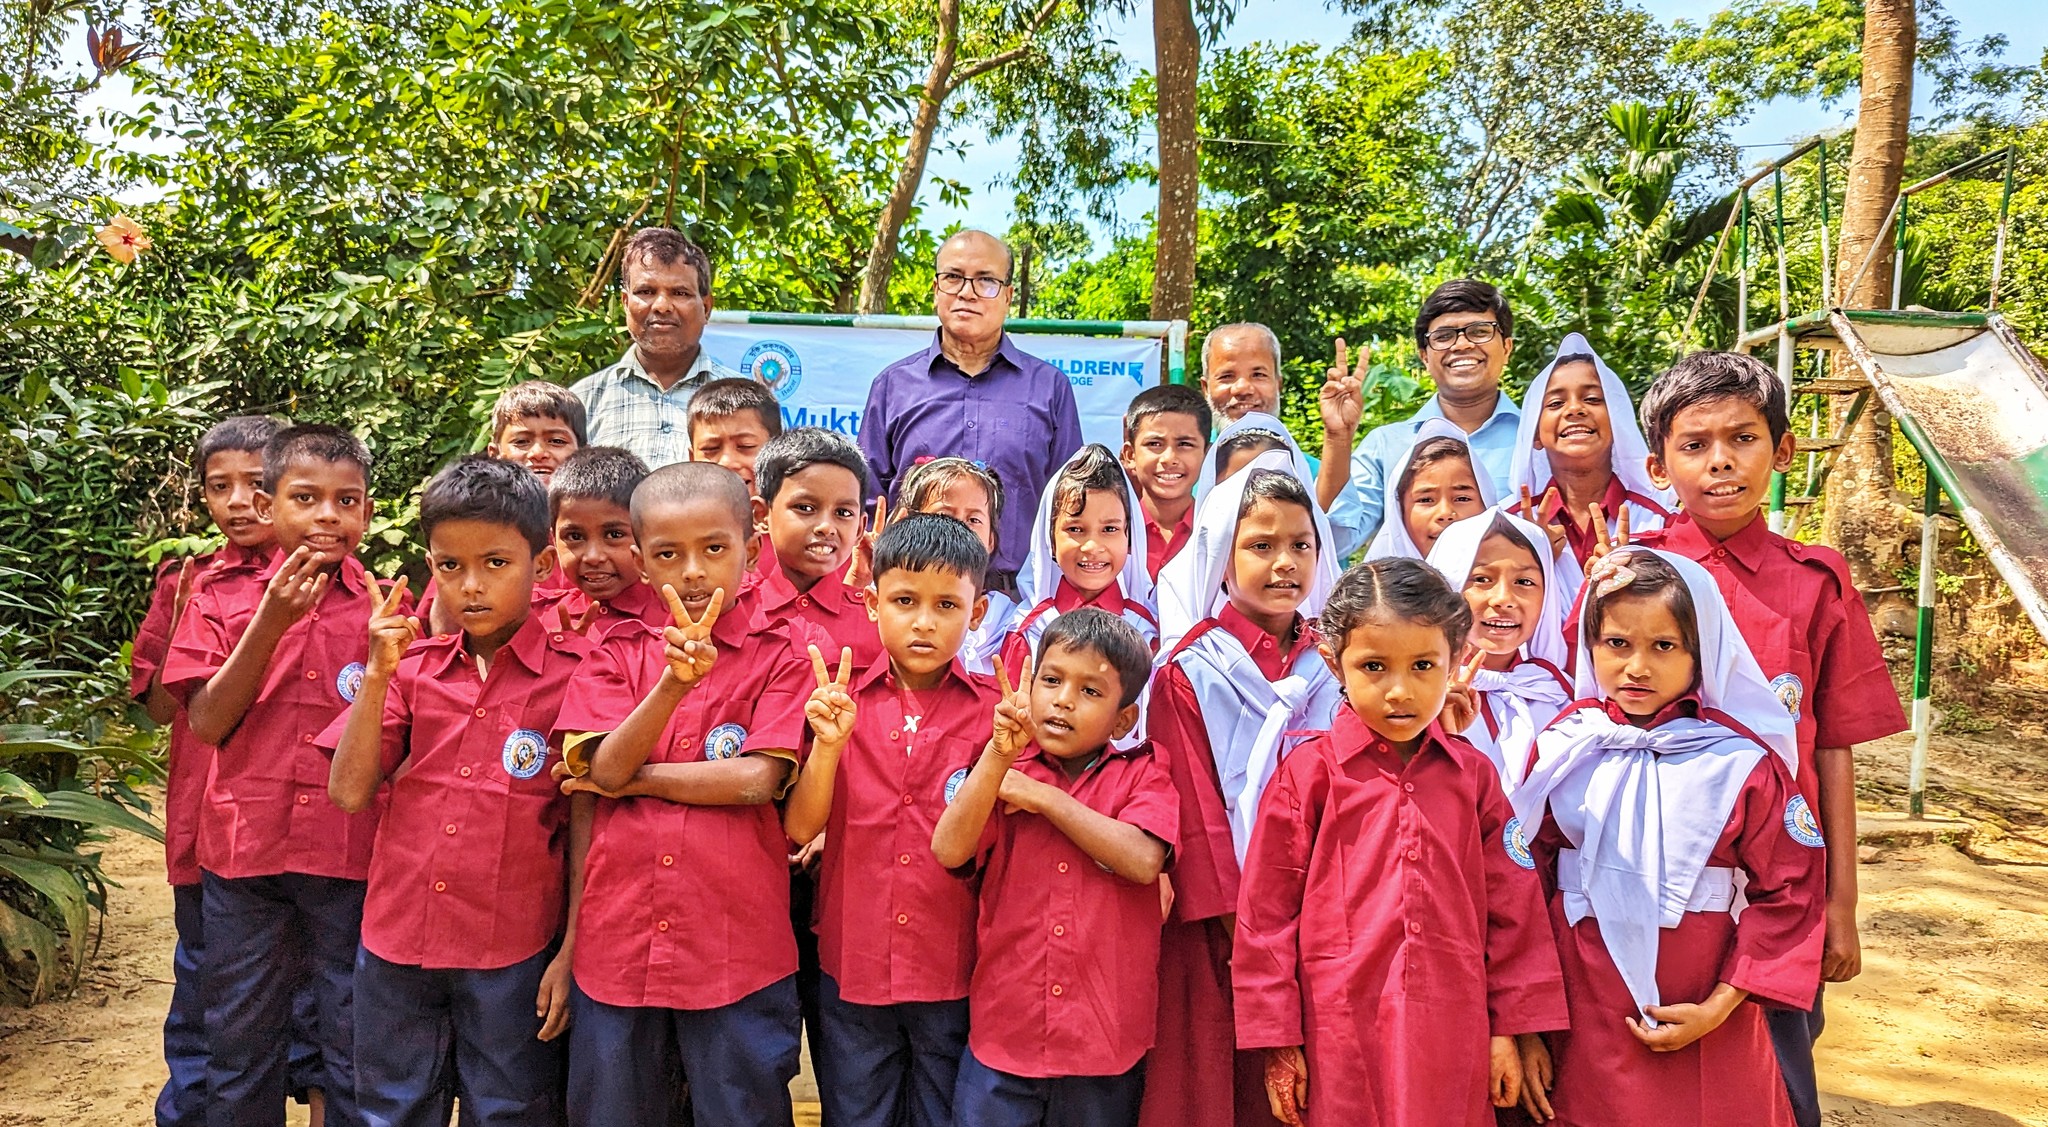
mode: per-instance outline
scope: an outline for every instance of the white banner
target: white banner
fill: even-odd
[[[883,368],[932,344],[934,333],[928,330],[712,323],[705,328],[701,344],[718,362],[770,385],[781,402],[784,426],[820,426],[857,437],[870,383]],[[1012,339],[1024,352],[1042,358],[1067,374],[1072,385],[1085,439],[1121,451],[1123,414],[1130,400],[1143,388],[1162,382],[1163,346],[1159,339],[1017,333]]]

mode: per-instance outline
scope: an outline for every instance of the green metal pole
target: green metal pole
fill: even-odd
[[[1937,517],[1942,491],[1930,464],[1925,475],[1922,533],[1921,537],[1913,683],[1912,724],[1914,740],[1909,767],[1909,814],[1916,818],[1924,816],[1924,799],[1926,763],[1932,728],[1931,687],[1937,534]]]
[[[2012,195],[2015,152],[2015,148],[2008,148],[2005,159],[2002,190],[1999,211],[1987,309],[1996,311],[2007,237],[2009,204]]]
[[[1789,326],[1789,277],[1785,251],[1782,170],[1774,170],[1772,177],[1778,292],[1778,323],[1776,368],[1789,412],[1793,401],[1792,388],[1795,344]],[[1767,526],[1774,534],[1784,535],[1787,518],[1785,508],[1785,473],[1773,472],[1769,488]]]
[[[1906,230],[1910,197],[1902,195],[1899,200],[1897,220],[1894,230],[1895,246],[1895,258],[1893,274],[1892,294],[1890,308],[1895,311],[1903,308],[1903,273],[1906,255]]]
[[[1739,264],[1737,296],[1737,325],[1735,337],[1738,341],[1747,333],[1749,247],[1749,201],[1748,188],[1742,190],[1739,205],[1739,220],[1738,243]]]

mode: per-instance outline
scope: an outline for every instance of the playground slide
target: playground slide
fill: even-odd
[[[1828,323],[1955,504],[1967,526],[2040,631],[2048,636],[2048,413],[2048,373],[1999,315],[1890,311],[1832,311]]]

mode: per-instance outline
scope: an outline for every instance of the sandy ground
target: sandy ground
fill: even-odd
[[[2048,1126],[2048,789],[2048,741],[2038,727],[1939,738],[1930,760],[1930,823],[1903,823],[1880,812],[1901,808],[1909,741],[1902,737],[1864,749],[1861,774],[1868,819],[1862,876],[1864,974],[1828,993],[1828,1027],[1819,1048],[1829,1127],[1969,1127]],[[0,1127],[146,1124],[162,1076],[159,1023],[170,992],[171,904],[153,844],[124,840],[107,848],[107,871],[123,886],[115,890],[103,946],[74,997],[23,1011],[0,1009]],[[814,1105],[800,1105],[799,1122],[814,1122]]]

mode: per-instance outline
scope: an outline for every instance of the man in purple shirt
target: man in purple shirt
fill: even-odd
[[[872,383],[859,430],[859,443],[884,491],[892,494],[899,478],[921,459],[954,455],[986,464],[1001,481],[1006,499],[989,574],[989,588],[1014,594],[1015,576],[1030,540],[1029,533],[1040,495],[1051,478],[1082,443],[1077,407],[1068,378],[1051,364],[1022,352],[1003,330],[1011,294],[1012,253],[1005,243],[983,231],[964,230],[947,239],[938,251],[934,283],[935,306],[940,325],[933,345],[886,367]]]

